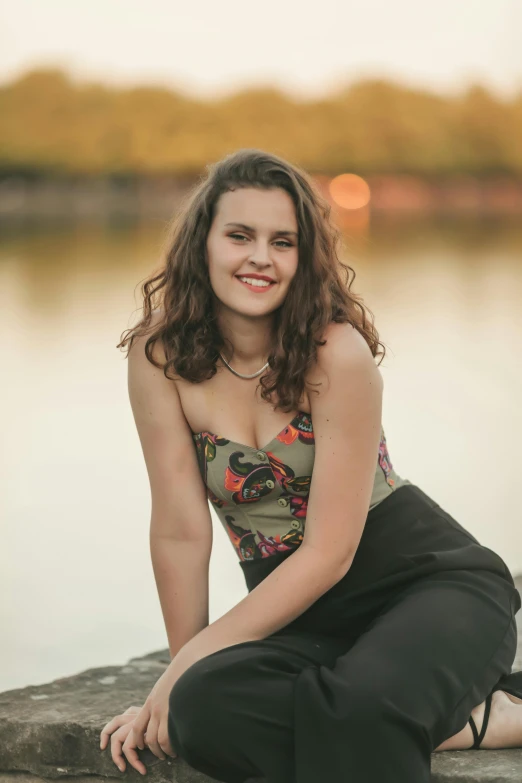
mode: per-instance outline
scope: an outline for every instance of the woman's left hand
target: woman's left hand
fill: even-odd
[[[137,749],[143,750],[146,745],[158,758],[165,760],[167,756],[176,757],[176,752],[171,745],[168,730],[169,697],[175,683],[194,662],[184,656],[183,662],[179,654],[171,662],[163,674],[156,683],[140,711],[135,717],[132,729],[129,733],[122,747],[122,751],[128,759],[129,763],[141,772],[140,768],[136,765],[136,761],[140,764],[137,755]]]
[[[169,698],[173,687],[182,674],[198,661],[220,650],[251,640],[246,638],[231,638],[230,632],[222,629],[223,617],[206,627],[181,648],[152,690],[141,710],[134,720],[133,727],[123,745],[122,749],[132,766],[141,771],[136,748],[143,750],[146,745],[158,758],[164,760],[169,755],[176,757],[177,751],[171,747],[168,729]]]

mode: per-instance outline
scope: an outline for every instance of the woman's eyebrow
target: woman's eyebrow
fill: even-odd
[[[238,222],[234,222],[232,223],[228,223],[224,226],[236,226],[248,231],[255,233],[255,229],[254,228]],[[292,235],[296,237],[298,236],[297,232],[286,230],[279,230],[272,233],[279,235]]]

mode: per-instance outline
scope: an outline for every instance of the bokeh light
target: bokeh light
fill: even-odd
[[[368,205],[371,195],[368,183],[361,177],[352,173],[344,173],[335,177],[330,181],[329,190],[332,200],[339,206],[347,210],[355,210]]]

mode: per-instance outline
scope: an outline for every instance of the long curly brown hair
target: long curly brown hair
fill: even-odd
[[[206,243],[218,200],[223,193],[240,188],[283,189],[290,195],[294,203],[298,225],[298,266],[284,302],[273,314],[272,346],[268,359],[269,369],[260,379],[262,399],[271,402],[274,391],[277,400],[274,408],[289,412],[298,408],[306,382],[306,373],[316,360],[317,346],[326,344],[320,337],[330,322],[350,322],[364,337],[374,357],[387,353],[373,325],[373,314],[350,289],[356,272],[339,259],[342,242],[341,232],[330,220],[331,206],[305,171],[277,156],[258,149],[240,149],[207,167],[207,174],[190,189],[169,226],[161,269],[142,282],[143,316],[137,325],[123,333],[117,348],[131,347],[135,338],[151,333],[145,345],[146,356],[153,365],[163,370],[165,377],[173,380],[178,376],[195,384],[213,377],[217,370],[216,363],[226,342],[218,327],[215,309],[215,295],[211,286],[206,260]],[[166,362],[161,364],[153,355],[154,345],[161,338]]]

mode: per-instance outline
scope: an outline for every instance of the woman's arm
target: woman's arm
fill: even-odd
[[[199,471],[191,433],[183,413],[175,383],[165,378],[162,370],[155,367],[147,360],[144,350],[147,337],[135,339],[128,356],[128,386],[131,405],[147,468],[151,491],[150,549],[154,573],[169,644],[170,653],[173,658],[185,644],[209,624],[208,572],[212,546],[212,523],[205,487]],[[165,361],[163,349],[156,342],[155,355],[159,360]]]
[[[162,538],[151,536],[150,544],[153,569],[166,630],[171,660],[175,657],[181,648],[209,624],[209,554],[205,546],[201,546],[196,542]]]
[[[369,348],[363,337],[349,324],[335,324],[328,331],[326,344],[318,349],[317,369],[313,381],[322,380],[318,395],[312,393],[311,402],[315,441],[315,458],[303,541],[300,547],[233,608],[194,637],[178,654],[179,662],[182,667],[218,650],[241,642],[263,639],[281,629],[300,615],[345,575],[350,566],[360,541],[369,509],[380,443],[383,381]]]

